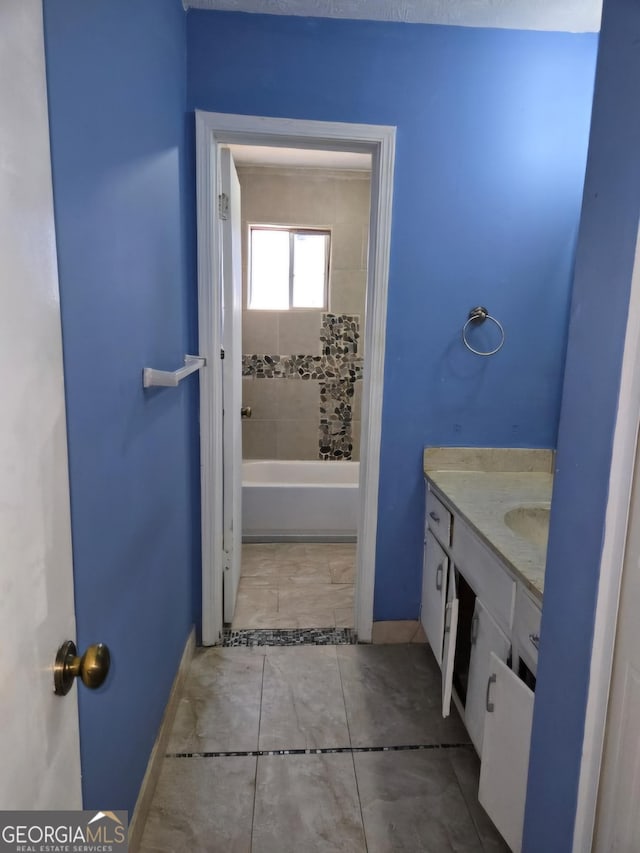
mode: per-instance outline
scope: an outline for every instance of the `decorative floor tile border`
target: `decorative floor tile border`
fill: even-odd
[[[221,646],[226,647],[283,646],[328,645],[349,645],[357,643],[357,636],[352,628],[323,627],[307,629],[224,629]]]
[[[166,758],[212,758],[235,757],[260,757],[302,755],[349,754],[391,752],[412,751],[429,751],[473,748],[473,744],[469,742],[453,743],[405,745],[389,746],[320,748],[306,749],[255,750],[247,751],[185,752],[167,753]]]

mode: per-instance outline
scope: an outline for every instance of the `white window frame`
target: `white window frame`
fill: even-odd
[[[290,225],[277,225],[261,223],[251,223],[248,227],[249,231],[248,252],[247,310],[254,311],[306,311],[310,310],[327,311],[329,306],[330,261],[332,238],[332,232],[331,227]],[[254,231],[283,231],[289,233],[289,293],[288,306],[280,308],[260,308],[251,306],[253,250],[252,236]],[[326,263],[324,273],[323,301],[321,306],[294,306],[293,301],[294,271],[294,238],[296,234],[320,234],[325,236],[326,242]]]

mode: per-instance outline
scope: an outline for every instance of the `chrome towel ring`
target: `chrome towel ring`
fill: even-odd
[[[504,344],[505,338],[504,328],[498,320],[489,314],[486,308],[482,306],[477,306],[470,311],[466,322],[463,327],[462,334],[462,340],[467,349],[473,353],[482,356],[489,356],[498,352]],[[497,347],[488,351],[480,351],[471,346],[467,338],[467,330],[471,324],[481,324],[486,320],[490,320],[495,324],[499,331],[501,338]]]

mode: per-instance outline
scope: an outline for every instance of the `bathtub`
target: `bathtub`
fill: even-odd
[[[243,540],[248,541],[311,539],[341,541],[355,540],[359,507],[358,492],[359,462],[349,462],[252,460],[242,462],[242,500]]]

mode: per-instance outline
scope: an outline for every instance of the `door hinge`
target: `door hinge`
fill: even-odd
[[[220,357],[223,361],[225,357],[225,352],[224,348],[221,348],[220,353]]]
[[[218,210],[220,219],[224,220],[228,220],[229,202],[229,198],[226,193],[221,193],[218,197]]]

